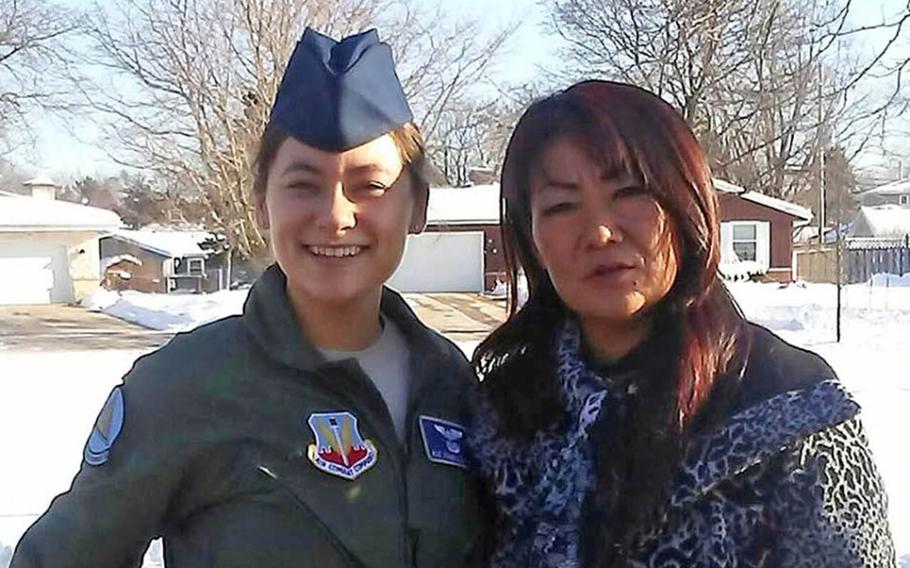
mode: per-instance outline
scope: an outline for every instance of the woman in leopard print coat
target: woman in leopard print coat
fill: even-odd
[[[502,176],[504,249],[513,281],[526,274],[529,299],[520,307],[514,293],[508,321],[478,348],[474,362],[482,381],[468,447],[489,491],[493,527],[488,563],[497,567],[757,567],[762,566],[893,567],[896,561],[887,522],[886,497],[859,421],[859,408],[821,357],[790,345],[762,327],[746,322],[717,274],[720,257],[756,259],[755,244],[720,244],[717,197],[703,152],[680,115],[655,95],[629,85],[589,80],[534,104],[523,115],[510,141]]]

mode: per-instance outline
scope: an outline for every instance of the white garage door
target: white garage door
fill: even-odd
[[[484,240],[483,232],[440,232],[409,236],[405,252],[401,264],[388,283],[391,288],[404,292],[482,292],[484,287],[484,266],[483,262]]]
[[[72,288],[70,281],[65,246],[12,242],[0,242],[0,305],[23,304],[43,304],[72,301]]]

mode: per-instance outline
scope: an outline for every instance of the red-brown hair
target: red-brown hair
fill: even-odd
[[[542,151],[550,141],[569,136],[590,150],[592,158],[601,161],[605,176],[626,172],[640,179],[670,216],[682,252],[678,275],[669,293],[652,312],[654,334],[661,336],[660,353],[648,379],[614,441],[614,462],[602,474],[616,478],[605,481],[612,492],[623,491],[608,504],[618,522],[632,524],[643,522],[658,502],[688,436],[712,394],[717,379],[743,358],[744,320],[717,273],[720,256],[718,202],[706,158],[693,133],[677,111],[654,94],[631,85],[604,81],[585,81],[531,105],[518,122],[510,141],[502,172],[501,217],[504,253],[512,292],[509,317],[475,352],[474,365],[484,381],[483,387],[508,432],[526,440],[556,422],[560,412],[555,377],[554,333],[563,319],[574,317],[560,299],[537,257],[531,233],[530,178]],[[517,284],[521,272],[527,277],[528,300],[519,307]],[[626,535],[626,527],[611,535]]]

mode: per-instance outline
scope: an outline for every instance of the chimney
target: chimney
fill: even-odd
[[[55,200],[56,196],[56,192],[59,187],[59,185],[47,176],[39,176],[23,183],[24,186],[29,189],[32,197],[39,199]]]

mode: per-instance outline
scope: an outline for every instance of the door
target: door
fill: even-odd
[[[388,282],[389,287],[402,292],[484,292],[484,235],[482,231],[476,232],[431,232],[409,236],[401,264]]]
[[[69,274],[65,245],[45,244],[38,244],[23,242],[0,242],[0,305],[31,304],[44,304],[73,301],[73,294]]]

